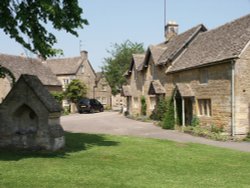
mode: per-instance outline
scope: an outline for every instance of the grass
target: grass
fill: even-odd
[[[60,187],[60,188],[79,187],[123,188],[130,187],[134,188],[147,187],[159,188],[174,187],[203,187],[249,187],[250,183],[250,153],[246,153],[196,144],[184,144],[162,140],[128,137],[124,137],[101,135],[96,135],[73,133],[66,133],[67,146],[64,151],[53,153],[44,152],[14,151],[0,151],[0,188],[13,188]]]

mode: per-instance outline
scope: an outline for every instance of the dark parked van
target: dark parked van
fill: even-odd
[[[85,98],[80,100],[79,99],[77,106],[79,114],[80,113],[87,112],[91,113],[96,112],[102,112],[104,111],[104,107],[103,106],[98,100],[94,99],[91,99]]]

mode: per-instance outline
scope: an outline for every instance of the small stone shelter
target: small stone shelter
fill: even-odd
[[[60,124],[61,106],[57,103],[53,97],[43,85],[37,76],[29,75],[21,75],[19,79],[8,94],[0,106],[0,147],[36,150],[58,150],[64,147],[65,142],[64,137],[64,132]]]

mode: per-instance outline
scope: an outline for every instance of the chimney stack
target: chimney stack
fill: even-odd
[[[172,40],[170,39],[178,35],[178,24],[174,21],[169,21],[165,27],[165,37],[166,41]]]
[[[80,52],[81,57],[85,60],[89,59],[88,58],[88,52],[84,50]]]

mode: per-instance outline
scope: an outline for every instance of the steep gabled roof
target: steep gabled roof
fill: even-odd
[[[191,84],[182,83],[178,83],[177,85],[176,83],[176,88],[179,92],[182,97],[190,97],[194,96],[194,93],[190,85]]]
[[[76,74],[84,60],[81,56],[77,57],[67,58],[54,59],[50,59],[46,61],[48,65],[51,69],[54,74],[59,75],[67,75]],[[85,61],[87,61],[86,59]]]
[[[153,80],[150,85],[148,93],[151,95],[160,94],[164,94],[166,93],[165,88],[164,88],[159,80]]]
[[[159,60],[156,64],[165,64],[169,62],[172,62],[194,39],[198,34],[207,30],[204,25],[201,24],[197,26],[190,29],[183,33],[176,36],[172,39],[166,42],[166,49],[162,54]]]
[[[150,45],[149,48],[150,51],[154,62],[155,64],[159,64],[158,63],[162,55],[166,50],[167,49],[167,45],[154,45],[156,46]]]
[[[189,30],[174,37],[170,40],[163,43],[161,43],[157,45],[150,45],[146,53],[145,58],[144,64],[140,66],[139,70],[141,70],[145,67],[147,67],[149,62],[149,58],[152,57],[153,61],[154,61],[155,65],[160,65],[165,64],[169,62],[172,62],[177,56],[181,54],[184,50],[193,40],[200,32],[203,32],[207,30],[202,24],[199,25],[190,29]]]
[[[125,86],[122,86],[122,90],[121,95],[125,97],[129,97],[132,96],[131,87],[127,85],[123,85]]]
[[[15,85],[13,87],[4,100],[2,104],[5,104],[7,101],[12,100],[13,100],[13,96],[18,98],[19,97],[15,95],[20,93],[16,93],[16,88],[20,87],[17,85],[21,82],[25,82],[27,86],[31,89],[38,98],[47,109],[50,112],[61,112],[62,109],[61,106],[49,92],[43,85],[43,84],[39,79],[38,77],[34,75],[22,74],[19,78]],[[30,96],[24,96],[22,93],[20,98],[24,97],[26,98]]]
[[[21,75],[22,74],[26,74],[35,75],[42,81],[43,85],[52,86],[52,85],[57,86],[61,86],[61,84],[56,77],[49,68],[38,59],[19,56],[10,55],[4,54],[0,54],[0,65],[10,70],[14,75],[17,81]]]
[[[225,60],[234,58],[238,58],[250,40],[250,14],[232,22],[226,24],[217,28],[200,34],[197,37],[182,55],[173,65],[167,72],[173,72],[192,68],[202,66],[213,63],[220,62]]]
[[[144,57],[145,59],[145,54],[133,54],[133,58],[135,69],[138,70],[138,68],[139,68],[142,63],[143,65]]]
[[[104,76],[102,72],[97,72],[96,75],[96,82],[99,82],[102,77]]]
[[[138,71],[140,70],[143,64],[145,56],[145,54],[132,54],[132,58],[131,63],[129,68],[124,74],[124,76],[129,76],[131,74],[134,67],[135,65],[135,70]]]

